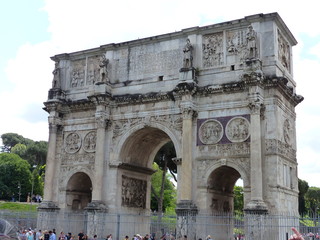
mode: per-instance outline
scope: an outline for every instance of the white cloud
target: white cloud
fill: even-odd
[[[46,140],[48,136],[48,130],[46,113],[41,110],[41,105],[47,98],[48,91],[51,86],[52,72],[54,64],[48,57],[60,53],[77,51],[110,43],[128,41],[170,32],[179,31],[184,28],[207,25],[242,18],[248,15],[263,13],[278,12],[291,31],[298,40],[298,44],[294,49],[294,76],[297,83],[297,93],[302,95],[306,98],[297,108],[297,127],[299,176],[315,185],[316,178],[309,169],[320,171],[320,166],[316,163],[320,158],[320,151],[314,147],[320,137],[320,131],[317,126],[320,114],[318,91],[320,82],[318,78],[320,42],[310,50],[313,54],[318,53],[316,60],[303,59],[304,44],[301,39],[301,34],[304,33],[308,36],[313,37],[320,35],[320,29],[318,25],[320,16],[316,7],[317,0],[287,2],[283,1],[273,1],[258,2],[254,0],[240,1],[224,1],[200,0],[192,3],[182,0],[165,0],[161,1],[143,0],[122,0],[116,1],[94,0],[89,1],[69,0],[46,0],[43,10],[48,13],[49,23],[48,30],[51,35],[51,40],[35,44],[25,44],[19,48],[15,57],[8,62],[7,71],[7,81],[15,87],[1,93],[0,98],[2,105],[2,117],[0,127],[0,134],[8,132],[15,132],[35,140]],[[39,114],[39,118],[34,119],[33,116]]]

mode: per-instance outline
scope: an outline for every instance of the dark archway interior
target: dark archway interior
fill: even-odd
[[[241,176],[239,172],[233,168],[227,166],[223,166],[211,172],[208,182],[208,189],[211,200],[210,206],[213,212],[230,212],[234,210],[233,201],[233,190],[235,185],[237,181]]]
[[[91,180],[88,175],[82,172],[78,172],[73,175],[68,182],[67,187],[66,193],[67,197],[67,206],[69,210],[80,210],[85,208],[90,201],[91,203],[92,193],[92,184]]]
[[[128,138],[124,144],[121,150],[120,159],[124,162],[143,167],[148,167],[148,162],[149,164],[150,157],[154,157],[157,152],[163,145],[171,140],[167,134],[161,130],[156,128],[148,127],[139,130],[134,133]]]

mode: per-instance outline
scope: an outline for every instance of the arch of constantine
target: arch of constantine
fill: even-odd
[[[298,189],[295,124],[296,120],[295,107],[304,99],[295,93],[296,85],[292,73],[292,47],[298,43],[277,13],[254,15],[232,21],[201,27],[194,27],[171,33],[126,42],[109,44],[78,52],[55,55],[52,59],[55,63],[52,85],[44,108],[49,114],[49,146],[46,169],[44,201],[39,208],[38,227],[43,229],[51,227],[63,228],[58,219],[62,214],[84,212],[92,224],[87,225],[85,231],[93,235],[98,229],[104,229],[102,238],[115,231],[112,225],[101,226],[104,214],[131,214],[136,216],[136,221],[146,221],[143,231],[148,232],[148,221],[139,217],[150,214],[150,200],[152,167],[153,159],[161,147],[172,140],[177,156],[174,160],[178,167],[177,198],[177,238],[187,234],[189,239],[204,238],[195,227],[187,227],[197,223],[197,216],[206,215],[214,217],[216,212],[233,212],[233,187],[239,178],[243,179],[244,195],[244,210],[246,214],[268,215],[277,213],[298,215]],[[118,234],[133,236],[129,225],[127,230]],[[215,239],[227,239],[216,231]]]

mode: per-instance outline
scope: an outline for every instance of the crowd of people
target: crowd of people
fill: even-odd
[[[82,231],[78,235],[74,235],[68,231],[68,233],[60,232],[60,234],[56,233],[55,229],[42,231],[43,230],[34,230],[30,228],[27,230],[17,231],[17,236],[19,240],[97,240],[97,234],[90,237]],[[298,230],[293,227],[292,228],[293,233],[288,240],[315,240],[320,239],[320,234],[316,233],[316,234],[311,233],[303,234],[298,232]],[[156,240],[155,234],[147,234],[144,236],[139,235],[141,234],[136,234],[130,239],[128,235],[124,237],[123,240],[152,240]],[[160,240],[175,240],[175,237],[171,234],[167,233],[160,237]],[[112,240],[112,233],[106,236],[105,240]],[[205,240],[214,240],[214,238],[208,235]],[[182,240],[188,240],[186,235],[184,235]],[[236,238],[239,239],[245,239],[243,238]],[[202,240],[201,238],[198,240]]]

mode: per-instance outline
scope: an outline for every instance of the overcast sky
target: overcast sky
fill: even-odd
[[[179,31],[184,28],[207,25],[242,18],[246,16],[261,13],[278,12],[297,40],[299,44],[293,48],[294,74],[294,79],[297,83],[297,93],[303,95],[306,99],[296,107],[297,114],[298,172],[299,178],[305,180],[312,186],[320,187],[320,127],[320,94],[319,90],[320,82],[319,76],[320,64],[320,17],[317,0],[295,1],[255,1],[235,0],[224,1],[200,0],[196,1],[174,0],[92,0],[88,1],[76,0],[12,0],[1,2],[0,7],[0,101],[1,105],[0,128],[0,135],[4,133],[13,132],[34,140],[48,140],[48,134],[47,113],[42,108],[52,81],[52,72],[54,68],[54,62],[50,60],[50,56],[62,53],[87,49],[110,43],[127,41],[170,32]]]

